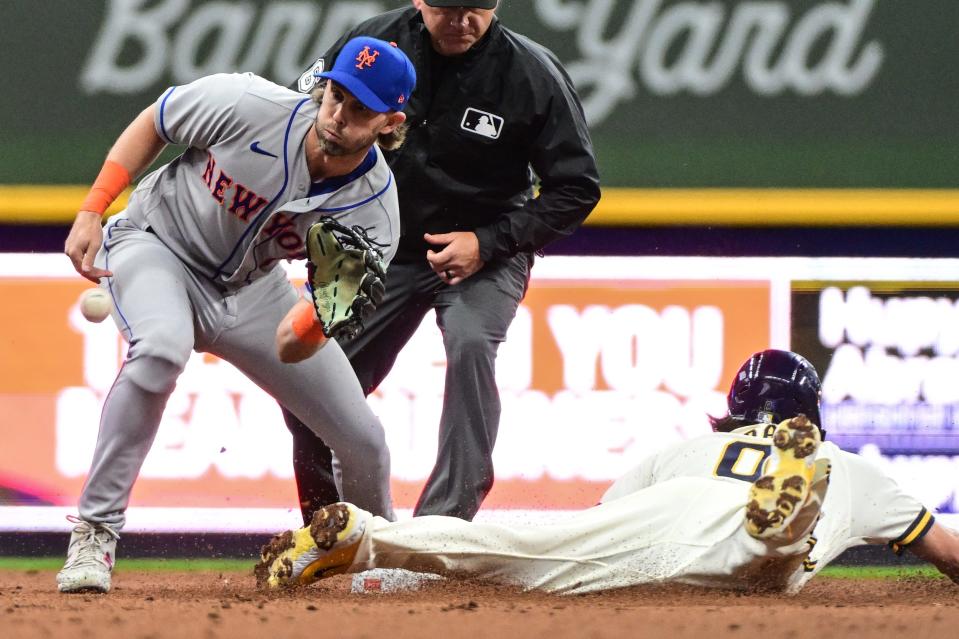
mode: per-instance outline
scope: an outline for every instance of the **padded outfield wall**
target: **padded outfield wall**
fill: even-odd
[[[605,186],[664,187],[955,187],[957,182],[959,74],[955,74],[959,13],[953,0],[768,0],[708,2],[689,0],[502,0],[502,21],[553,49],[578,85],[593,130]],[[4,36],[5,87],[0,107],[4,153],[0,157],[0,184],[85,183],[95,176],[100,158],[127,121],[166,88],[208,73],[234,70],[253,71],[286,85],[294,80],[341,32],[367,16],[408,3],[403,0],[263,0],[227,1],[173,0],[39,1],[16,0],[0,4]]]

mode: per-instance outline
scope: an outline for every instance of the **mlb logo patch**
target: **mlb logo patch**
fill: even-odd
[[[309,93],[317,84],[320,79],[319,74],[323,72],[325,67],[325,62],[322,57],[314,62],[300,77],[298,81],[298,90],[303,93]]]
[[[502,130],[504,122],[503,118],[494,114],[470,107],[465,112],[461,124],[462,129],[478,135],[492,139],[498,139]]]

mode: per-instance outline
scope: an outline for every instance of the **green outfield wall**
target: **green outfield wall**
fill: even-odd
[[[578,86],[592,127],[604,181],[607,186],[653,188],[715,187],[918,188],[947,189],[959,187],[958,48],[959,6],[955,0],[503,0],[500,11],[503,22],[555,50]],[[407,4],[399,1],[310,0],[6,0],[0,4],[5,82],[0,108],[0,184],[84,184],[93,178],[110,143],[132,117],[170,85],[216,71],[249,70],[285,84],[295,79],[336,36],[370,14]]]

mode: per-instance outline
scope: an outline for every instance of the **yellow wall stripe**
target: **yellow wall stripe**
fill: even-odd
[[[62,185],[38,186],[28,185],[0,185],[0,222],[15,223],[71,223],[90,186]],[[126,190],[108,210],[108,215],[121,211],[126,205],[130,190]]]
[[[959,189],[649,189],[607,188],[599,205],[587,221],[591,226],[666,226],[689,225],[741,226],[897,226],[959,226]],[[44,186],[28,185],[0,185],[0,223],[70,223],[89,187],[78,185]],[[114,213],[125,207],[127,192],[108,211]]]
[[[959,225],[959,190],[807,189],[606,189],[591,222],[598,225],[681,225],[778,226],[911,225],[926,226]]]

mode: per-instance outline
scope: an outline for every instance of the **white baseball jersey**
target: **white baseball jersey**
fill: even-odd
[[[497,582],[560,593],[578,593],[644,584],[673,582],[733,589],[764,587],[796,593],[816,572],[848,547],[868,543],[891,543],[898,549],[916,541],[932,526],[933,517],[920,503],[902,492],[891,479],[862,459],[825,442],[819,450],[811,495],[790,527],[776,538],[758,540],[748,535],[743,524],[750,483],[758,479],[771,448],[772,427],[757,426],[729,434],[711,434],[667,448],[644,461],[639,467],[613,484],[600,505],[574,514],[560,523],[545,525],[502,525],[466,522],[451,517],[421,517],[394,523],[368,515],[367,530],[350,571],[388,567],[482,578]]]
[[[907,494],[889,477],[862,457],[843,451],[827,440],[818,448],[817,459],[828,463],[830,469],[828,484],[820,510],[819,519],[807,542],[811,549],[805,561],[788,576],[788,590],[796,591],[821,569],[848,548],[865,544],[889,544],[896,553],[919,539],[931,528],[935,518],[919,501]],[[647,458],[639,466],[616,481],[602,497],[604,503],[634,493],[650,486],[681,477],[702,477],[743,486],[758,479],[771,450],[771,435],[775,426],[759,425],[739,429],[731,433],[715,433],[677,444]]]
[[[189,147],[181,156],[142,179],[131,198],[125,215],[139,228],[149,227],[185,263],[199,273],[230,287],[240,286],[267,273],[279,260],[303,258],[306,230],[322,216],[329,215],[344,224],[362,226],[381,247],[386,264],[393,258],[400,235],[397,195],[391,171],[375,144],[362,164],[349,175],[312,183],[303,146],[306,134],[315,121],[318,107],[309,97],[249,74],[216,74],[165,91],[157,101],[155,129],[166,142]]]

